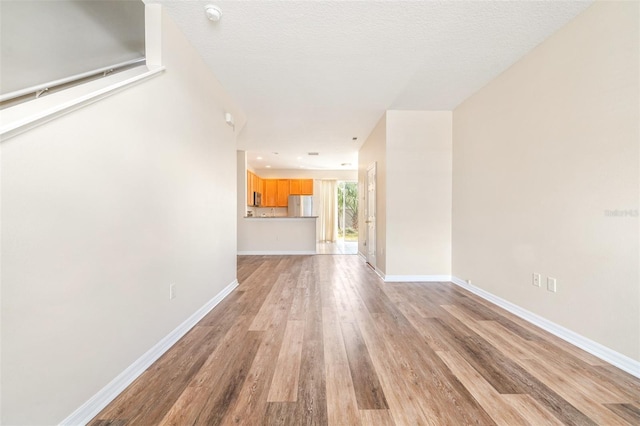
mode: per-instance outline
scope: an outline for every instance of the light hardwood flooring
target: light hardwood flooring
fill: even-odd
[[[358,256],[239,256],[238,267],[239,287],[110,404],[90,424],[95,425],[355,425],[595,425],[640,425],[640,381],[497,307],[449,283],[383,283]]]

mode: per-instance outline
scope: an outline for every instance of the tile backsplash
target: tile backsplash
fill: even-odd
[[[269,207],[247,207],[247,212],[252,212],[254,217],[263,216],[261,215],[268,216],[285,217],[288,213],[288,209],[285,207],[267,208]]]

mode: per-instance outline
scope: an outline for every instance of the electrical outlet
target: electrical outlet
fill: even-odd
[[[472,285],[472,281],[469,279],[467,279],[466,282],[467,284]]]
[[[555,278],[549,277],[547,279],[547,290],[551,292],[557,292],[557,281]]]
[[[169,293],[169,298],[170,300],[175,298],[176,297],[175,290],[175,284],[170,284]]]
[[[537,287],[541,287],[541,274],[537,273],[533,273],[533,275],[532,284]]]

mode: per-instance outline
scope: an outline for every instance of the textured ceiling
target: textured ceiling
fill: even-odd
[[[590,5],[591,1],[255,1],[193,1],[145,0],[149,3],[161,3],[205,60],[221,83],[246,113],[247,124],[238,137],[238,149],[250,151],[249,161],[255,167],[264,167],[253,160],[260,154],[273,168],[294,168],[301,167],[334,169],[357,167],[357,151],[386,109],[451,110]],[[205,19],[204,7],[213,3],[223,10],[223,18],[216,24]],[[309,151],[320,152],[318,157],[308,157]]]

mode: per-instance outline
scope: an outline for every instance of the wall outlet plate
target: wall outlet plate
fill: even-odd
[[[541,274],[537,273],[533,273],[532,281],[532,285],[536,286],[537,287],[541,287]]]
[[[551,292],[557,292],[557,282],[556,278],[548,277],[547,280],[547,290]]]
[[[175,298],[175,284],[170,284],[169,293],[169,299],[171,300]]]

